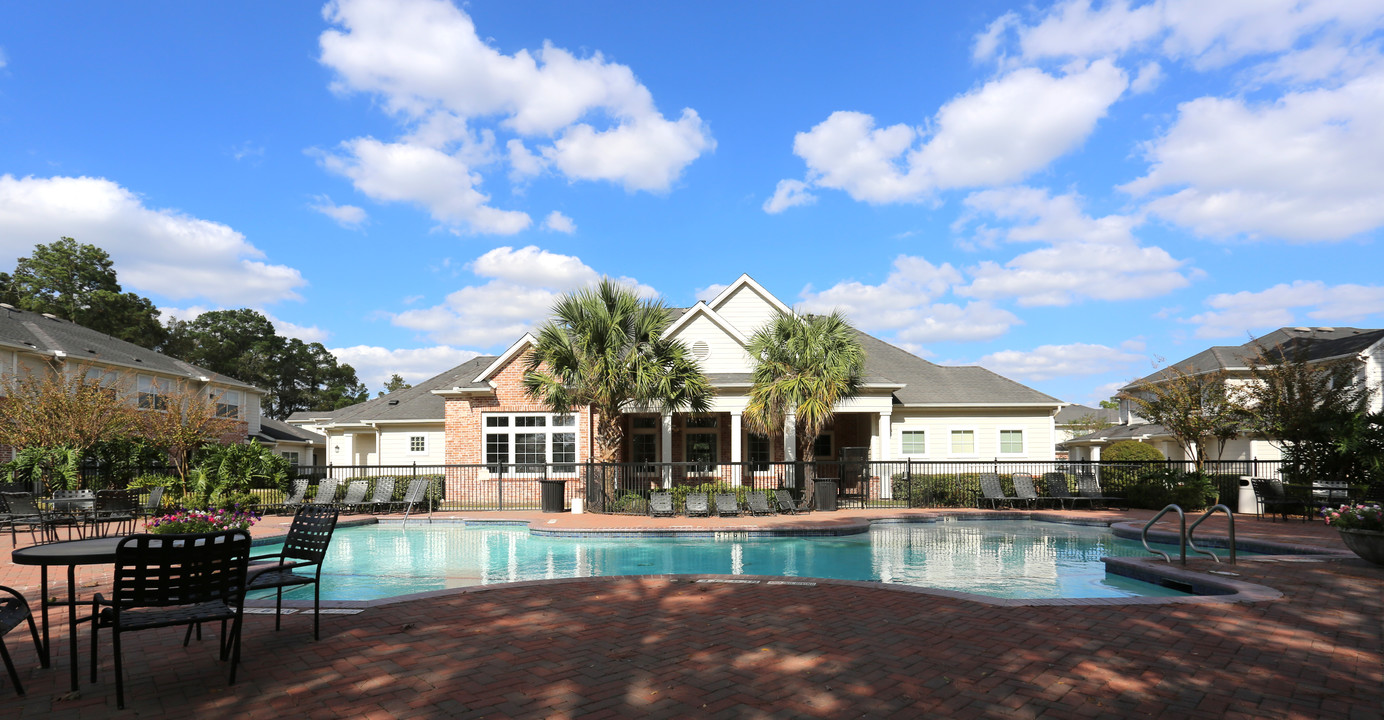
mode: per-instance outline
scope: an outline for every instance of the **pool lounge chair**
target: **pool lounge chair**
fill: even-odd
[[[649,512],[651,517],[672,517],[677,515],[674,506],[672,493],[667,491],[657,491],[650,494]]]
[[[802,512],[809,512],[808,508],[798,506],[788,489],[781,488],[775,490],[774,495],[779,512],[785,514],[798,514]]]
[[[1033,476],[1028,473],[1013,473],[1011,477],[1016,496],[1021,500],[1025,501],[1032,507],[1036,509],[1039,503],[1047,499],[1039,496],[1036,490]]]
[[[360,507],[364,504],[366,495],[369,489],[369,480],[353,480],[348,485],[346,493],[344,498],[340,504],[341,511],[347,513],[356,513],[360,512]]]
[[[288,498],[282,503],[273,507],[274,510],[282,512],[292,512],[298,507],[304,504],[307,489],[309,481],[305,479],[300,479],[293,482],[292,489]]]
[[[1106,506],[1124,504],[1124,498],[1115,496],[1105,496],[1096,477],[1089,473],[1079,473],[1076,477],[1078,495],[1083,498],[1092,501],[1093,506],[1098,503]]]
[[[334,504],[336,494],[339,484],[339,480],[335,479],[324,479],[320,480],[312,504]]]
[[[1004,493],[999,476],[993,473],[984,473],[979,476],[979,482],[982,493],[980,500],[988,501],[993,509],[998,509],[1002,505],[1013,506],[1019,503],[1026,503],[1030,501],[1014,496],[1009,496]]]
[[[695,492],[693,493],[688,493],[685,500],[685,509],[687,517],[700,516],[706,517],[710,515],[708,503],[708,494],[704,492]]]
[[[1057,501],[1061,509],[1066,509],[1069,502],[1074,510],[1077,502],[1085,502],[1092,508],[1095,502],[1090,498],[1073,495],[1068,488],[1067,476],[1060,472],[1050,472],[1043,475],[1047,485],[1049,498]]]
[[[396,484],[396,478],[392,476],[385,476],[374,479],[374,491],[371,499],[368,504],[369,510],[372,514],[389,511],[395,504],[393,497]]]
[[[735,493],[717,493],[715,497],[715,502],[717,515],[724,517],[738,517],[741,513],[737,497]]]
[[[762,491],[751,491],[746,493],[746,504],[749,512],[753,515],[771,515],[775,514],[774,510],[769,504],[766,494]]]
[[[408,517],[416,506],[425,504],[429,483],[428,478],[416,477],[412,479],[407,487],[403,500],[400,504],[404,511],[405,521],[407,521]]]

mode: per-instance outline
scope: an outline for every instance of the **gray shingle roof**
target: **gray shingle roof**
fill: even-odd
[[[66,354],[69,363],[107,364],[127,367],[136,371],[143,369],[160,374],[185,377],[206,377],[220,385],[260,392],[264,392],[247,383],[107,335],[62,319],[28,311],[0,308],[0,343],[21,350],[34,350],[48,354],[58,351]]]
[[[1137,423],[1130,425],[1119,425],[1082,436],[1070,439],[1058,447],[1065,447],[1074,444],[1097,442],[1107,444],[1122,440],[1170,436],[1169,432],[1159,424]]]
[[[1212,371],[1248,367],[1248,361],[1260,353],[1261,349],[1272,351],[1281,348],[1290,355],[1301,352],[1307,361],[1322,360],[1359,352],[1384,339],[1384,329],[1362,329],[1346,327],[1326,328],[1284,327],[1238,346],[1214,346],[1170,366],[1193,374]],[[1165,379],[1170,372],[1165,368],[1124,387],[1128,391],[1143,383]]]
[[[984,368],[973,366],[945,366],[932,363],[857,330],[867,354],[866,374],[873,379],[883,378],[906,386],[893,394],[903,405],[958,404],[991,405],[1020,404],[1061,404],[1060,400],[1004,377]]]
[[[312,443],[325,443],[325,436],[308,430],[290,425],[282,421],[267,417],[263,417],[261,421],[261,435],[275,441],[305,442]]]
[[[1059,425],[1069,424],[1089,415],[1092,415],[1099,419],[1118,424],[1120,417],[1118,408],[1094,408],[1082,405],[1074,404],[1061,409],[1055,416],[1055,423]]]
[[[326,413],[316,412],[295,413],[290,419],[294,420],[330,416],[333,423],[348,423],[370,421],[409,420],[442,421],[445,415],[444,401],[442,397],[432,394],[432,390],[445,390],[457,387],[472,387],[474,378],[489,365],[496,360],[496,356],[478,356],[405,390],[400,390],[372,400]]]

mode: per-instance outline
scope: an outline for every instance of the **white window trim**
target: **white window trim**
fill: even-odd
[[[407,436],[407,454],[412,455],[424,455],[428,454],[431,445],[428,433],[409,433]],[[420,437],[423,439],[423,448],[420,450],[413,450],[413,439]]]
[[[928,454],[931,431],[926,428],[912,428],[904,426],[899,429],[899,455],[909,457],[926,457]],[[923,433],[923,452],[911,452],[905,449],[905,440],[904,435],[907,433]]]
[[[245,408],[244,403],[247,395],[242,391],[230,389],[214,389],[212,392],[212,400],[217,417],[222,419],[241,420]],[[233,394],[237,395],[237,401],[233,406],[237,409],[233,415],[221,415],[219,411],[221,405],[230,405],[225,399]]]
[[[508,445],[509,458],[503,462],[507,465],[525,465],[513,459],[518,446],[514,438],[515,434],[543,433],[545,437],[545,464],[549,466],[568,463],[555,463],[553,459],[553,434],[558,433],[570,433],[574,435],[574,446],[573,473],[582,461],[581,452],[580,415],[574,412],[564,416],[551,413],[535,412],[484,412],[481,416],[480,458],[483,464],[490,464],[486,449],[487,435],[502,434],[509,436]],[[543,427],[519,426],[514,421],[519,417],[543,417],[547,419]],[[490,417],[508,417],[510,421],[507,427],[490,427],[485,424]],[[572,425],[556,425],[552,422],[559,417],[571,417],[576,419]]]
[[[772,436],[764,435],[759,436],[764,437],[769,446],[768,460],[763,461],[765,467],[760,470],[753,470],[753,463],[760,462],[750,460],[750,439],[757,433],[753,433],[746,429],[742,428],[742,450],[744,454],[743,462],[751,466],[751,471],[754,476],[767,476],[774,472],[773,449],[773,440]]]
[[[1004,456],[1018,456],[1027,454],[1027,436],[1026,429],[1021,427],[1001,427],[996,430],[996,454]],[[1018,452],[1005,452],[1003,448],[1003,443],[1002,438],[1004,432],[1020,432],[1021,448]]]
[[[978,448],[979,442],[979,433],[975,427],[955,427],[948,428],[946,449],[948,457],[965,458],[976,458],[980,457]],[[957,432],[971,432],[973,448],[969,453],[958,453],[953,450],[954,445],[952,435]]]

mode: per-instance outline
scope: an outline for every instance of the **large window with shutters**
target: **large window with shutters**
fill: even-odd
[[[541,472],[543,465],[551,465],[550,472],[559,473],[575,472],[578,436],[576,416],[526,413],[499,414],[484,414],[483,426],[484,460],[491,472],[508,474]]]

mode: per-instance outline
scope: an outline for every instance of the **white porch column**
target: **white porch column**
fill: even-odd
[[[661,418],[660,429],[662,473],[664,489],[672,487],[672,469],[670,464],[672,460],[672,413],[662,413]]]
[[[1099,461],[1101,454],[1101,445],[1091,445],[1089,450],[1090,452],[1090,460],[1095,461]]]
[[[731,463],[739,463],[743,461],[742,446],[742,413],[733,410],[730,414],[731,422]],[[742,485],[742,465],[733,465],[732,474],[732,485]]]
[[[796,423],[794,414],[790,413],[785,416],[784,433],[784,458],[786,462],[791,463],[795,461],[796,449]],[[790,465],[787,474],[789,487],[797,487],[797,475],[794,467]]]
[[[878,430],[874,439],[878,445],[877,455],[872,452],[872,456],[881,461],[888,461],[892,459],[891,453],[892,447],[892,434],[891,413],[885,412],[880,412],[878,418]],[[885,499],[892,499],[892,470],[885,466],[880,474],[880,498]]]

